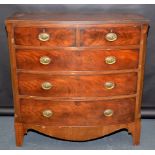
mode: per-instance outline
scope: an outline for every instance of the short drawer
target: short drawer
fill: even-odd
[[[46,74],[35,74],[19,73],[18,77],[19,81],[19,93],[22,95],[38,96],[51,97],[75,97],[82,96],[86,97],[107,96],[111,96],[124,95],[137,93],[136,92],[137,74],[135,73],[118,74],[100,75],[83,75],[71,76],[66,75],[64,76],[60,75],[60,76],[56,75],[54,76]]]
[[[83,46],[110,46],[114,45],[118,46],[122,46],[127,45],[125,46],[132,45],[139,45],[140,43],[140,33],[141,31],[140,26],[126,26],[112,27],[114,26],[104,27],[105,26],[101,27],[82,28],[80,34],[80,45]]]
[[[98,71],[111,70],[132,69],[138,68],[138,57],[139,53],[138,50],[101,50],[95,49],[97,50],[17,50],[16,52],[17,64],[17,68],[20,69],[30,70],[47,71],[78,71],[95,71],[100,70]]]
[[[17,45],[34,46],[55,46],[66,47],[75,46],[75,29],[73,28],[49,28],[27,27],[15,27],[14,32],[14,37],[16,46]]]
[[[46,100],[46,101],[39,100],[25,99],[21,99],[20,103],[21,111],[21,115],[23,122],[28,123],[36,123],[44,125],[63,126],[85,126],[106,125],[117,124],[126,123],[134,121],[135,102],[136,102],[134,98],[133,98],[128,99],[111,100],[105,101],[50,101]]]

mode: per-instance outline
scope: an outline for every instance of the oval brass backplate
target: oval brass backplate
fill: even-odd
[[[53,85],[49,82],[43,82],[41,85],[42,89],[46,90],[50,90],[51,89]]]
[[[38,37],[39,40],[44,42],[49,40],[50,39],[50,35],[48,33],[44,32],[43,32],[39,34]]]
[[[110,65],[116,63],[116,57],[114,56],[107,56],[105,59],[105,63]]]
[[[115,88],[115,84],[116,83],[109,81],[104,83],[104,87],[107,89],[111,89]]]
[[[46,65],[50,64],[51,60],[51,58],[47,56],[42,56],[40,59],[40,63],[44,65]]]
[[[53,114],[54,113],[50,110],[44,110],[42,113],[43,116],[47,118],[50,118]]]
[[[113,42],[113,41],[117,40],[117,34],[112,32],[108,33],[107,33],[105,37],[107,41]]]
[[[112,116],[114,112],[113,111],[112,109],[107,109],[104,111],[104,115],[107,117],[108,117]]]

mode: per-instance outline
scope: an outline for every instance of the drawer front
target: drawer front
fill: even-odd
[[[138,50],[106,50],[81,50],[77,51],[71,50],[64,50],[66,51],[60,50],[17,50],[16,52],[17,64],[17,68],[20,69],[30,70],[51,71],[70,71],[74,70],[81,71],[94,70],[92,71],[98,70],[102,71],[103,70],[114,70],[129,69],[133,69],[137,68],[138,64],[138,56],[139,54]]]
[[[53,101],[47,101],[24,99],[21,100],[21,112],[22,120],[27,123],[41,123],[42,125],[49,124],[54,126],[58,125],[59,126],[79,126],[100,125],[106,125],[123,123],[127,123],[132,121],[134,120],[135,98],[131,98],[129,99],[112,100],[106,101]]]
[[[103,46],[107,45],[108,46],[115,45],[119,46],[126,45],[139,45],[140,43],[140,31],[141,31],[140,27],[132,27],[124,26],[116,27],[112,27],[108,26],[110,27],[103,27],[99,28],[97,27],[85,28],[81,29],[81,40],[80,42],[81,46]]]
[[[26,27],[17,27],[14,29],[15,43],[17,45],[34,46],[60,46],[64,47],[75,46],[75,29],[73,28],[44,28]]]
[[[50,97],[75,97],[82,96],[86,97],[105,96],[114,96],[121,95],[134,94],[136,91],[137,74],[135,73],[117,74],[101,75],[95,76],[97,75],[89,76],[58,76],[52,76],[44,74],[33,74],[19,73],[19,93],[23,95],[39,96]]]

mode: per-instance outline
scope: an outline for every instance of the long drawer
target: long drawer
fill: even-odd
[[[19,73],[18,76],[19,93],[22,95],[40,96],[47,97],[71,97],[86,96],[84,97],[110,96],[125,95],[137,93],[136,92],[137,74],[135,73],[115,74],[103,75],[82,75],[72,76],[68,75],[64,76],[58,75],[53,76],[48,74],[37,74]]]
[[[138,57],[139,53],[138,50],[101,50],[97,49],[93,50],[89,49],[91,50],[16,50],[17,66],[18,69],[32,70],[45,71],[88,71],[86,70],[93,71],[97,70],[100,71],[109,70],[134,69],[138,67]]]
[[[79,101],[81,102],[73,101],[54,101],[56,102],[50,101],[35,100],[29,99],[21,99],[20,105],[21,107],[21,115],[23,122],[30,123],[39,123],[43,125],[64,126],[86,126],[105,125],[118,124],[130,122],[134,120],[135,98],[131,98],[127,99],[112,100],[104,101]]]

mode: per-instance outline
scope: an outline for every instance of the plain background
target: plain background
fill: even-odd
[[[142,105],[143,108],[154,107],[155,109],[155,54],[155,50],[154,52],[155,46],[155,5],[151,4],[152,5],[139,5],[141,4],[135,5],[118,5],[114,4],[108,5],[108,4],[86,5],[81,5],[83,4],[77,5],[51,5],[53,4],[47,5],[31,5],[33,4],[28,5],[20,4],[22,5],[18,5],[12,4],[14,5],[0,5],[0,108],[14,107],[13,106],[12,96],[11,83],[10,71],[9,54],[7,40],[7,36],[5,28],[5,19],[13,13],[16,12],[65,12],[90,12],[100,12],[100,11],[104,12],[134,13],[138,13],[143,15],[148,19],[150,20],[150,27],[148,35],[147,53],[146,57],[145,74],[144,87]]]

